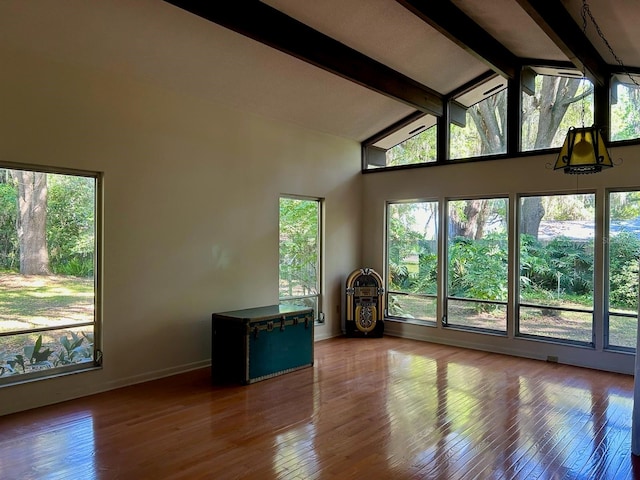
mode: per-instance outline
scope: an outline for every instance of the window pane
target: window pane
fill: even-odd
[[[447,325],[466,327],[506,332],[506,305],[489,302],[475,302],[451,299],[447,301]]]
[[[548,75],[537,75],[535,79],[535,95],[522,94],[522,151],[543,149],[562,146],[569,127],[591,126],[593,122],[593,86],[587,79]]]
[[[319,308],[318,301],[319,300],[318,296],[312,296],[310,297],[294,298],[282,300],[279,303],[282,305],[295,305],[307,308],[312,308],[315,312],[319,312]]]
[[[595,229],[594,194],[574,194],[536,197],[523,197],[520,201],[520,269],[519,298],[520,302],[534,308],[520,308],[519,332],[529,334],[571,340],[578,338],[586,342],[592,341],[594,233]],[[563,309],[583,311],[581,312],[563,311]]]
[[[92,363],[94,356],[94,328],[92,324],[82,327],[53,330],[37,333],[22,333],[9,336],[0,337],[0,377],[7,380],[16,379],[25,374],[52,374],[59,373],[51,369],[74,366],[85,363]]]
[[[610,314],[608,327],[609,331],[608,346],[617,347],[621,347],[636,350],[636,341],[638,320],[637,316],[623,316]]]
[[[524,334],[572,341],[586,343],[592,342],[592,313],[576,312],[564,311],[551,308],[527,307],[521,306],[519,310],[520,324],[519,333]]]
[[[413,295],[392,295],[395,293],[435,295],[437,290],[437,202],[389,203],[387,211],[387,234],[388,310],[389,314],[409,318],[431,318],[430,310],[433,302],[427,298]]]
[[[0,333],[11,332],[21,332],[35,329],[82,324],[93,321],[94,313],[94,278],[69,275],[22,275],[18,273],[2,273],[0,277]]]
[[[621,75],[618,81],[611,82],[614,90],[612,97],[611,114],[611,140],[626,140],[640,138],[640,111],[639,107],[640,103],[640,76],[633,76]]]
[[[437,302],[435,297],[396,293],[388,293],[388,307],[387,311],[389,316],[413,319],[425,320],[435,322],[437,317]]]
[[[68,175],[31,171],[0,169],[0,289],[0,383],[10,383],[22,375],[41,371],[41,376],[55,373],[78,363],[91,363],[94,359],[95,310],[96,208],[96,177]]]
[[[503,198],[496,199],[475,199],[448,201],[448,296],[446,324],[451,325],[487,328],[506,332],[506,307],[498,303],[478,301],[483,300],[506,302],[508,293],[508,240],[507,236],[508,200]],[[475,301],[453,301],[454,298]]]
[[[504,153],[506,152],[506,132],[507,90],[504,89],[470,106],[466,112],[465,127],[450,123],[450,159],[457,159]]]
[[[618,346],[635,348],[638,305],[638,260],[640,256],[640,191],[629,191],[627,192],[610,192],[609,197],[609,239],[607,243],[609,251],[609,319],[609,337],[608,346]],[[631,319],[622,315],[615,315],[613,313],[631,315]]]
[[[436,162],[436,139],[437,129],[435,125],[424,130],[412,137],[387,150],[386,153],[386,166],[393,166]]]
[[[437,158],[437,120],[435,116],[426,114],[413,119],[404,125],[381,138],[377,139],[374,143],[365,145],[364,154],[367,169],[419,164],[435,162]]]
[[[315,306],[315,316],[319,316],[318,302],[320,290],[320,200],[281,197],[279,205],[279,296],[282,303]]]

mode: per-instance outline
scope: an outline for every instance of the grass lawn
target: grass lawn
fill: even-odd
[[[520,318],[520,333],[550,338],[584,342],[592,342],[592,315],[578,312],[564,311],[527,307],[521,307]],[[479,311],[476,307],[480,305],[475,303],[450,301],[449,310],[449,324],[453,326],[470,327],[494,330],[506,332],[506,307],[501,306],[489,312]],[[409,295],[397,295],[391,294],[390,301],[392,305],[389,313],[395,316],[436,321],[435,299]],[[637,317],[627,317],[612,315],[610,319],[609,342],[611,346],[636,348]],[[578,307],[573,303],[569,303],[567,307]]]
[[[24,275],[5,273],[0,275],[0,332],[79,323],[93,320],[94,306],[94,287],[92,278],[85,278],[56,276]]]
[[[54,353],[62,350],[61,337],[71,337],[72,332],[82,337],[82,333],[93,334],[93,326],[72,327],[87,322],[92,322],[94,318],[94,287],[93,278],[86,278],[59,276],[22,275],[13,273],[0,273],[0,333],[16,332],[15,334],[0,336],[0,364],[16,355],[24,354],[24,348],[34,345],[39,336],[42,336],[42,349],[50,348]],[[16,333],[24,330],[53,327],[57,326],[61,328],[37,333]]]

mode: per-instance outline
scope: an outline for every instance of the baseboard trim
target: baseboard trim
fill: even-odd
[[[149,372],[145,372],[141,374],[127,377],[106,383],[103,392],[115,389],[155,380],[203,368],[210,367],[211,365],[211,359],[195,362],[194,362],[164,369],[156,370]]]

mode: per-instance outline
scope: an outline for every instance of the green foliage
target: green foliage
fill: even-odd
[[[640,137],[640,109],[637,108],[640,103],[640,89],[636,86],[621,84],[617,84],[617,103],[611,106],[611,133],[613,141],[620,140],[635,139]]]
[[[437,129],[435,125],[427,129],[391,148],[386,153],[386,166],[392,166],[425,163],[436,161],[437,151]]]
[[[93,276],[94,268],[94,264],[93,257],[86,256],[80,257],[70,257],[61,262],[57,263],[52,266],[54,273],[62,275],[66,275],[84,277],[89,277]]]
[[[85,177],[48,174],[49,189],[47,207],[47,238],[51,267],[53,273],[82,276],[92,276],[93,272],[95,210],[94,193],[94,179]]]
[[[319,240],[319,201],[288,198],[280,198],[280,240],[279,244],[280,272],[280,297],[286,296],[301,295],[317,293]]]
[[[55,355],[54,365],[56,366],[76,363],[93,357],[93,335],[82,332],[80,336],[73,332],[71,332],[71,340],[66,336],[60,338],[59,341],[62,347]]]
[[[437,282],[437,255],[435,242],[431,240],[426,232],[436,221],[435,202],[417,202],[415,203],[401,203],[389,205],[388,210],[389,223],[388,236],[389,279],[391,290],[409,293],[435,294]]]
[[[94,251],[95,195],[94,178],[67,175],[47,174],[48,187],[47,204],[47,241],[49,250],[50,266],[52,273],[81,276],[91,276],[94,272]],[[19,245],[16,228],[17,222],[17,186],[4,169],[0,169],[0,270],[16,272],[19,268]]]
[[[640,239],[632,233],[628,232],[623,232],[610,238],[609,245],[610,277],[610,294],[609,298],[611,307],[614,308],[636,310],[638,301],[638,260],[640,257]]]
[[[18,373],[17,369],[15,368],[19,365],[21,367],[24,374],[26,370],[25,363],[25,359],[23,355],[19,354],[12,359],[14,360],[8,360],[7,363],[11,368],[10,372],[14,373]]]
[[[544,217],[547,221],[572,221],[594,219],[595,203],[595,195],[591,194],[569,194],[567,195],[559,195],[547,196],[541,197],[545,212]]]
[[[54,345],[43,347],[43,336],[39,335],[34,344],[23,346],[23,354],[13,354],[6,352],[0,352],[0,377],[25,373],[43,368],[52,368],[58,366],[79,363],[93,358],[93,334],[82,332],[80,336],[71,331],[71,338],[66,336],[60,337],[58,347],[55,351],[50,348]]]
[[[49,358],[53,352],[48,347],[43,350],[42,345],[42,335],[39,335],[34,346],[25,346],[24,349],[25,357],[29,360],[32,365],[38,365],[47,364]]]
[[[9,270],[13,270],[17,269],[19,260],[18,247],[18,242],[16,226],[17,204],[17,191],[15,185],[8,183],[0,183],[0,269]]]
[[[465,127],[461,127],[454,124],[450,124],[450,152],[451,158],[465,158],[500,153],[504,153],[506,149],[506,114],[507,90],[503,89],[472,106],[467,110]]]
[[[628,192],[612,192],[609,197],[610,201],[610,219],[619,221],[636,219],[640,216],[640,192],[636,191],[632,191]]]
[[[456,237],[449,246],[449,295],[462,298],[471,298],[481,300],[491,300],[506,301],[508,289],[507,276],[508,254],[506,233],[492,233],[479,240],[473,240],[463,237]]]
[[[529,235],[523,235],[521,239],[521,284],[524,290],[534,295],[539,295],[541,291],[546,291],[551,299],[554,292],[556,299],[566,295],[573,296],[585,296],[591,298],[593,286],[593,242],[582,243],[573,241],[565,237],[558,237],[545,245]]]

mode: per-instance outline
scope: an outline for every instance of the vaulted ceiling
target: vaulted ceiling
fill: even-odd
[[[494,72],[508,78],[517,78],[524,65],[549,65],[560,69],[574,66],[598,83],[606,82],[612,71],[620,70],[619,59],[632,74],[640,71],[640,3],[636,0],[599,0],[587,5],[611,48],[605,44],[590,20],[583,29],[582,0],[442,0],[438,1],[418,0],[232,0],[208,2],[197,0],[54,0],[44,1],[4,0],[0,3],[0,46],[31,51],[60,61],[135,77],[191,95],[316,130],[361,141],[419,110],[439,115],[449,95]]]

